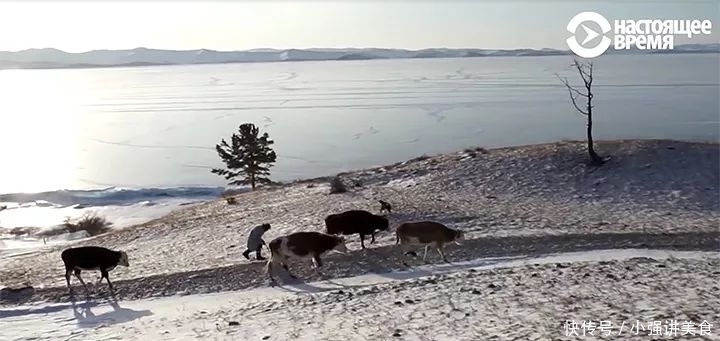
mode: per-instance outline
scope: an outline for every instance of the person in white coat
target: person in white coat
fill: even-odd
[[[267,244],[262,238],[263,234],[270,229],[270,224],[264,224],[255,227],[251,231],[247,241],[247,250],[243,254],[244,257],[249,260],[250,259],[249,254],[252,252],[256,252],[256,260],[266,260],[261,254],[262,247]]]

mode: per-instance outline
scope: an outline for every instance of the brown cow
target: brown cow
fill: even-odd
[[[297,232],[281,237],[277,238],[270,242],[269,247],[271,254],[270,260],[268,261],[266,270],[272,283],[275,281],[272,275],[272,269],[274,265],[279,264],[283,267],[292,278],[298,278],[289,272],[286,262],[289,258],[302,259],[311,258],[315,269],[317,269],[322,266],[321,255],[332,250],[342,253],[347,253],[347,248],[343,237],[317,232]]]
[[[432,243],[436,247],[444,262],[448,262],[442,250],[445,244],[453,242],[457,243],[464,238],[464,232],[459,230],[452,229],[440,223],[429,221],[418,222],[404,223],[399,226],[396,231],[396,244],[409,245],[425,245],[425,250],[423,260],[425,262],[427,254],[428,248]],[[415,252],[407,252],[413,254]]]

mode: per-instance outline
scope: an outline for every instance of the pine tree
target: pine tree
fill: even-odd
[[[229,185],[245,185],[250,184],[253,190],[255,189],[257,184],[264,184],[272,182],[268,177],[270,173],[270,169],[276,160],[276,154],[270,146],[275,142],[269,139],[269,135],[266,132],[259,136],[259,130],[253,123],[244,123],[239,126],[238,134],[232,134],[230,146],[223,138],[220,144],[216,145],[216,150],[219,156],[226,165],[227,169],[214,168],[211,172],[225,177],[225,179],[230,180]]]

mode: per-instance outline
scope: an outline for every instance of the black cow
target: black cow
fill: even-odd
[[[340,234],[344,235],[359,234],[362,248],[365,249],[364,240],[366,235],[371,235],[371,243],[375,243],[375,231],[379,230],[383,231],[388,229],[389,225],[388,219],[384,216],[376,215],[364,210],[351,210],[341,213],[328,215],[325,219],[326,229],[327,233],[335,235]]]
[[[117,265],[129,266],[127,253],[123,251],[114,251],[103,247],[93,246],[81,246],[83,247],[70,248],[63,251],[61,257],[64,263],[66,271],[65,275],[68,287],[71,291],[70,278],[72,271],[87,291],[87,287],[80,275],[82,270],[100,270],[102,276],[98,283],[100,283],[104,277],[107,281],[111,291],[113,287],[109,279],[109,271],[113,270]]]

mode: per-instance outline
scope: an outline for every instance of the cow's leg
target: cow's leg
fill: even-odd
[[[374,231],[372,232],[371,233],[371,244],[375,243],[375,235]]]
[[[428,251],[429,244],[426,244],[425,247],[424,251],[423,262],[426,262],[426,258]]]
[[[366,248],[364,244],[364,234],[360,234],[361,245],[362,249],[365,249]]]
[[[298,279],[297,277],[290,272],[288,267],[287,264],[283,263],[282,262],[282,266],[290,277],[294,279]]]
[[[405,243],[401,241],[400,240],[401,251],[403,251],[403,255],[408,256],[417,257],[417,254],[413,249],[415,245],[411,243]]]
[[[271,260],[268,261],[266,265],[266,273],[268,274],[270,281],[270,283],[274,283],[275,281],[272,275],[272,269],[273,261],[271,257]]]
[[[438,251],[441,256],[442,260],[447,263],[449,263],[449,262],[446,258],[442,250],[443,248],[443,244],[439,243],[436,243],[436,247]]]
[[[401,257],[402,263],[402,265],[408,268],[412,267],[406,262],[405,257],[407,256],[411,256],[416,257],[417,255],[412,251],[408,251],[409,247],[409,245],[400,243],[400,252],[402,253],[403,257]]]
[[[314,254],[312,258],[313,263],[315,267],[316,268],[320,268],[322,265],[323,264],[321,259],[320,258],[319,254]]]
[[[289,256],[285,256],[283,261],[281,261],[281,264],[282,266],[291,278],[296,279],[298,278],[295,276],[290,272],[286,262],[290,261],[290,257]]]
[[[75,275],[87,291],[87,287],[85,283],[81,277],[81,270],[77,268],[74,271],[74,273]]]
[[[321,271],[320,270],[321,266],[322,268],[323,263],[320,257],[320,254],[313,254],[312,259],[313,265],[314,263],[314,268],[316,272],[320,277],[324,279],[325,277]]]
[[[69,291],[73,291],[72,290],[70,282],[70,279],[72,271],[72,269],[66,269],[66,270],[65,276],[67,284]]]
[[[114,289],[109,279],[109,274],[107,270],[103,269],[101,269],[101,276],[102,274],[101,280],[101,282],[103,278],[105,278],[109,286],[111,292],[114,292]]]
[[[413,250],[413,244],[405,244],[401,242],[400,244],[401,246],[401,250],[403,251],[403,255],[408,256],[417,257],[417,253]]]

